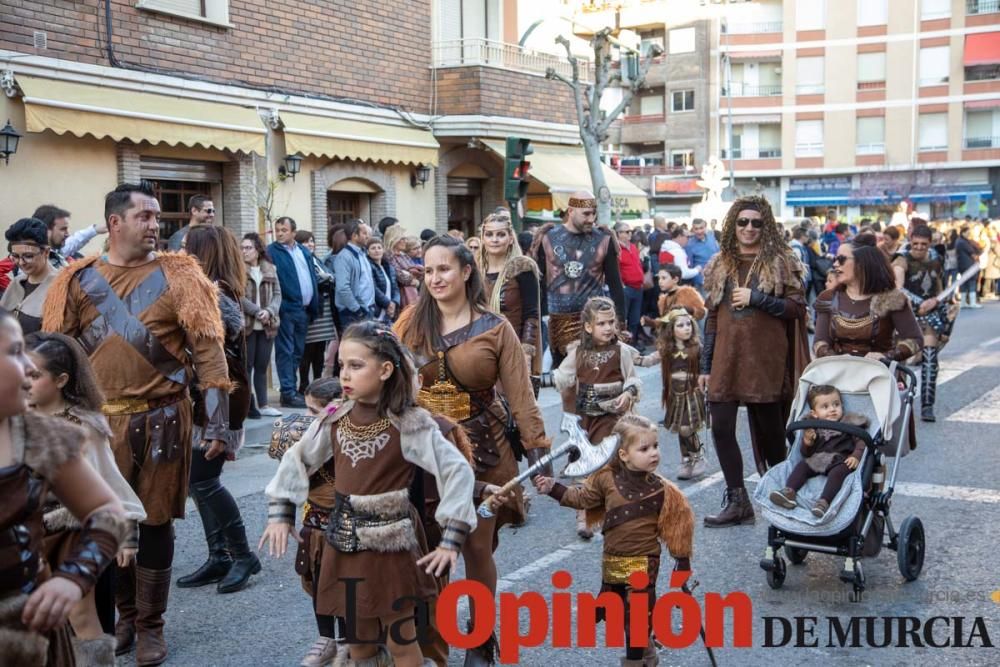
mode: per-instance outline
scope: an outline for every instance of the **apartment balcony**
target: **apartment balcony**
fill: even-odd
[[[628,165],[622,164],[617,167],[617,171],[624,176],[631,176],[635,177],[642,176],[671,175],[682,175],[694,173],[694,167],[675,167],[663,164],[657,165]]]
[[[987,149],[1000,148],[1000,136],[987,136],[983,137],[968,137],[964,138],[964,148],[969,149]]]
[[[780,21],[765,22],[722,23],[722,33],[729,35],[771,34],[779,34],[783,32],[783,23]]]
[[[985,65],[969,66],[965,68],[965,82],[984,81],[991,81],[1000,80],[1000,65],[991,64],[993,65]]]
[[[732,150],[731,152],[727,149],[721,149],[720,156],[723,160],[731,158],[739,160],[746,160],[769,159],[780,158],[782,154],[781,147],[776,148],[767,148],[749,149],[737,148]]]
[[[524,48],[518,45],[480,38],[467,38],[463,39],[439,41],[433,45],[434,68],[477,66],[491,67],[533,74],[544,75],[551,68],[557,73],[568,78],[572,78],[572,68],[565,58]],[[588,81],[593,79],[592,67],[590,61],[580,60],[580,79]]]
[[[664,114],[648,114],[646,115],[630,115],[623,118],[621,133],[621,143],[627,144],[636,143],[646,143],[666,140],[667,131]]]
[[[733,83],[728,89],[725,85],[721,89],[721,95],[724,97],[729,97],[731,92],[731,97],[779,97],[783,94],[781,85],[755,85],[740,83]]]
[[[971,15],[975,15],[996,13],[1000,13],[1000,0],[967,0],[966,4],[967,14]]]

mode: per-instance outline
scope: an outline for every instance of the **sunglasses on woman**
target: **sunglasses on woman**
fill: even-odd
[[[754,219],[743,217],[739,217],[736,221],[737,226],[742,227],[746,227],[749,223],[755,229],[761,229],[764,223],[762,218],[758,218]]]
[[[838,266],[842,266],[846,264],[852,258],[842,255],[837,254],[833,259],[833,264]]]

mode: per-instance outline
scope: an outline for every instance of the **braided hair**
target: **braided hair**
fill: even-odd
[[[66,374],[69,379],[61,391],[63,399],[71,405],[93,412],[99,412],[104,401],[104,396],[98,385],[89,359],[85,351],[75,339],[60,333],[35,332],[26,338],[26,346],[42,360],[41,364],[44,370],[54,376]]]
[[[409,352],[391,328],[380,322],[371,320],[356,323],[348,326],[341,339],[341,346],[348,341],[354,341],[364,346],[381,362],[389,361],[394,367],[393,372],[385,382],[376,406],[377,413],[383,417],[389,414],[399,415],[415,404],[416,380],[416,372]]]

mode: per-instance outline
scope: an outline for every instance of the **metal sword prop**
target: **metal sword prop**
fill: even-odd
[[[569,436],[567,441],[540,459],[503,486],[497,493],[483,501],[476,511],[483,518],[491,518],[495,515],[492,503],[493,498],[510,492],[520,483],[530,478],[553,461],[564,456],[578,453],[579,457],[567,464],[561,475],[573,477],[581,477],[595,472],[608,462],[616,450],[619,440],[617,435],[608,436],[596,444],[591,443],[580,425],[580,416],[575,416],[572,424],[561,430]]]

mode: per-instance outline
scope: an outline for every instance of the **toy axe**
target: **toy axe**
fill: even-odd
[[[581,428],[579,416],[575,416],[571,423],[562,429],[569,437],[567,441],[540,459],[502,487],[495,495],[483,501],[477,509],[478,514],[484,518],[493,518],[494,512],[491,501],[496,496],[508,493],[523,481],[529,479],[553,461],[564,456],[575,456],[563,471],[562,476],[579,477],[588,475],[598,470],[610,460],[618,446],[619,435],[608,436],[596,444],[590,442],[585,431]]]

